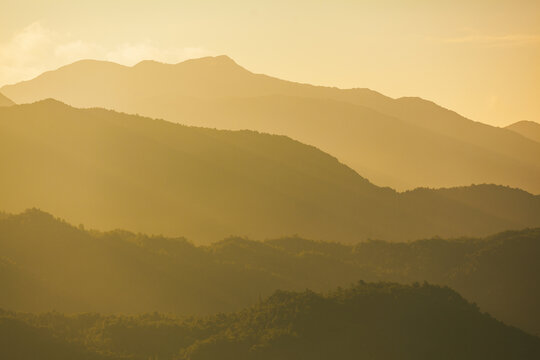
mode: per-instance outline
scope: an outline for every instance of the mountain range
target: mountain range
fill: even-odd
[[[55,312],[37,315],[0,311],[0,357],[12,360],[50,359],[117,360],[141,360],[152,359],[185,360],[240,359],[248,360],[301,359],[351,359],[366,358],[378,360],[479,359],[534,359],[540,357],[540,339],[503,324],[479,310],[450,289],[425,284],[410,286],[387,283],[361,283],[324,294],[307,291],[299,292],[277,291],[271,296],[241,311],[204,317],[180,318],[155,312],[134,316],[90,314],[65,315]]]
[[[520,121],[507,126],[506,128],[532,140],[540,143],[540,124],[536,122],[530,121]]]
[[[0,108],[0,193],[3,211],[18,212],[33,206],[50,211],[74,223],[84,223],[100,229],[122,228],[149,233],[188,237],[198,242],[216,241],[230,235],[244,235],[259,239],[295,234],[314,239],[349,242],[372,238],[396,241],[435,236],[481,236],[504,230],[540,226],[540,198],[522,190],[493,185],[483,185],[435,190],[419,189],[403,193],[376,186],[328,154],[284,136],[263,134],[251,131],[228,131],[193,127],[100,109],[75,109],[52,99],[35,103]]]
[[[315,146],[339,159],[375,184],[401,190],[423,187],[438,188],[490,183],[520,188],[536,194],[540,193],[540,144],[510,130],[472,121],[433,103],[419,98],[405,98],[393,99],[368,89],[341,89],[296,83],[250,72],[225,56],[189,60],[178,64],[166,64],[145,60],[132,68],[108,62],[88,60],[80,61],[43,74],[34,79],[0,88],[2,92],[18,103],[26,103],[48,98],[54,98],[76,107],[99,107],[164,119],[189,125],[227,129],[247,129],[288,136],[304,143]]]
[[[90,312],[137,314],[154,311],[184,315],[204,315],[235,311],[256,304],[259,298],[269,296],[278,289],[297,291],[307,289],[326,292],[339,286],[345,287],[360,280],[371,282],[393,282],[408,284],[427,282],[453,288],[468,300],[477,304],[482,312],[488,312],[499,320],[535,335],[540,335],[540,289],[537,279],[540,272],[540,228],[502,233],[485,238],[431,239],[402,243],[371,241],[349,245],[290,237],[258,241],[235,237],[220,240],[210,245],[197,246],[183,238],[170,238],[140,234],[119,230],[105,233],[73,226],[39,210],[29,210],[17,215],[3,214],[0,219],[0,307],[13,310],[39,312],[55,310],[69,313]]]

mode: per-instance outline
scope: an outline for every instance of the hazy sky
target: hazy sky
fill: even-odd
[[[82,58],[104,59],[131,65],[143,59],[177,62],[193,57],[226,54],[251,71],[268,74],[289,80],[342,87],[367,87],[393,97],[420,96],[434,101],[473,119],[496,125],[504,125],[523,119],[540,121],[540,0],[458,0],[448,1],[426,0],[407,0],[260,1],[252,0],[180,1],[95,0],[91,1],[59,0],[2,0],[0,15],[0,85],[31,78],[43,72]]]

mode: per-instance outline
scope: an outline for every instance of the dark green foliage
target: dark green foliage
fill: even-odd
[[[498,319],[535,334],[540,334],[540,314],[537,307],[540,297],[538,275],[540,271],[540,229],[503,233],[484,239],[462,239],[452,240],[434,239],[394,244],[381,241],[369,241],[352,246],[293,238],[285,238],[261,242],[238,238],[231,238],[206,246],[196,246],[185,240],[135,234],[126,231],[96,232],[74,227],[38,210],[30,210],[19,215],[6,215],[0,222],[0,288],[0,307],[22,311],[48,311],[79,312],[83,311],[136,313],[156,311],[180,314],[208,314],[223,311],[235,311],[254,303],[278,289],[327,291],[337,286],[346,286],[359,280],[410,283],[427,281],[452,287]]]
[[[21,316],[0,311],[0,358],[12,360],[49,359],[60,360],[100,360],[113,359],[108,356],[100,355],[89,350],[83,344],[71,341],[72,339],[59,338],[49,329],[23,320]],[[47,321],[48,316],[44,316],[39,322]]]
[[[31,344],[48,341],[47,347],[40,347],[40,358],[53,358],[52,354],[69,349],[84,349],[97,355],[77,359],[97,359],[99,355],[117,358],[141,359],[188,359],[192,360],[215,359],[361,359],[533,359],[540,356],[540,340],[521,331],[507,326],[485,314],[480,313],[475,305],[468,303],[451,289],[428,285],[403,286],[391,283],[360,283],[350,288],[337,290],[325,295],[309,291],[299,292],[277,291],[267,299],[240,312],[214,315],[209,317],[181,319],[156,313],[136,316],[109,316],[90,314],[68,316],[55,313],[36,315],[0,313],[0,328],[10,333],[16,344],[22,338]],[[14,345],[7,343],[0,350],[0,355],[12,354]],[[32,359],[30,354],[22,354],[9,359]]]

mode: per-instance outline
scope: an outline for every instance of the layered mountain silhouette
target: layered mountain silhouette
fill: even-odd
[[[540,339],[503,324],[486,314],[482,314],[474,304],[469,303],[451,289],[428,285],[406,286],[388,283],[360,283],[354,286],[336,290],[324,295],[310,291],[296,292],[279,291],[255,305],[234,313],[184,319],[157,313],[149,313],[136,316],[91,314],[65,315],[56,312],[37,315],[0,311],[0,352],[0,357],[13,360],[50,359],[121,359],[144,360],[149,359],[188,360],[237,359],[251,360],[342,359],[409,360],[449,359],[537,359],[540,355]]]
[[[270,296],[276,289],[329,291],[338,286],[347,286],[360,280],[379,282],[386,281],[404,283],[427,282],[451,287],[498,319],[536,335],[540,335],[540,323],[538,275],[540,271],[540,229],[534,229],[502,233],[482,239],[469,238],[420,240],[407,243],[391,243],[380,241],[363,242],[353,245],[305,240],[297,237],[281,238],[262,242],[239,238],[228,238],[206,246],[197,246],[182,238],[169,238],[118,231],[104,233],[76,228],[39,210],[29,210],[17,215],[5,215],[0,224],[0,308],[38,312],[54,310],[66,312],[142,313],[157,310],[162,312],[186,315],[199,315],[234,311],[255,304],[261,296]]]
[[[52,212],[75,223],[83,223],[102,229],[118,227],[149,233],[161,233],[175,236],[182,235],[199,242],[215,241],[230,235],[246,235],[258,239],[294,234],[316,239],[352,242],[364,239],[406,240],[432,236],[484,235],[499,231],[540,225],[540,198],[521,190],[492,185],[486,185],[436,190],[423,189],[402,193],[375,186],[352,170],[324,152],[282,136],[262,134],[250,131],[224,131],[192,127],[99,109],[78,110],[52,99],[38,103],[0,108],[0,194],[3,210],[18,212],[30,207],[38,207]]]
[[[174,65],[148,61],[129,67],[107,62],[88,60],[78,62],[44,74],[32,80],[4,87],[0,90],[18,103],[31,102],[46,98],[54,98],[76,107],[100,107],[165,119],[185,124],[223,129],[248,129],[289,136],[304,143],[313,145],[331,154],[376,184],[401,190],[419,187],[446,187],[484,183],[492,183],[521,188],[533,193],[540,193],[540,144],[508,130],[472,121],[428,101],[418,98],[393,99],[367,89],[339,89],[291,82],[249,72],[224,55],[185,61]]]
[[[2,94],[0,92],[0,107],[5,106],[9,106],[14,105],[14,102],[12,101],[8,98]]]
[[[530,121],[520,121],[507,126],[506,128],[519,134],[525,137],[540,143],[540,124],[536,122]]]

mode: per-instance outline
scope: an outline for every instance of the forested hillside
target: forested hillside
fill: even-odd
[[[19,213],[27,208],[38,207],[70,221],[105,230],[118,227],[136,231],[186,237],[198,243],[217,241],[231,235],[243,235],[259,239],[272,238],[296,234],[308,238],[352,243],[370,238],[396,241],[435,236],[481,236],[504,230],[540,226],[540,198],[521,190],[492,185],[485,185],[437,190],[419,190],[403,193],[376,186],[326,153],[283,136],[263,134],[250,131],[224,131],[192,127],[99,109],[75,109],[52,99],[38,103],[0,108],[0,184],[1,210]]]
[[[184,239],[149,236],[119,230],[104,233],[73,227],[43,212],[32,210],[19,215],[6,215],[0,222],[0,286],[7,291],[0,292],[0,307],[23,311],[46,311],[79,312],[83,311],[137,313],[157,310],[179,314],[208,314],[223,311],[235,311],[254,303],[278,289],[327,291],[338,286],[346,286],[359,280],[407,283],[428,281],[437,284],[450,286],[498,319],[532,333],[540,335],[540,314],[537,305],[540,301],[539,277],[540,271],[540,229],[506,232],[483,239],[434,239],[394,244],[381,241],[369,241],[350,246],[337,243],[312,241],[298,238],[285,238],[260,242],[241,238],[229,238],[207,246],[196,246]]]
[[[540,356],[540,340],[519,330],[502,324],[466,301],[451,289],[428,285],[405,286],[389,283],[360,283],[355,286],[336,290],[324,295],[310,291],[298,292],[278,291],[268,298],[242,311],[202,318],[194,317],[183,319],[154,313],[130,317],[113,315],[85,314],[67,316],[57,313],[35,315],[0,312],[1,341],[11,346],[0,346],[0,356],[15,360],[31,360],[34,354],[26,348],[30,341],[38,343],[32,349],[39,352],[41,358],[69,359],[66,354],[82,359],[99,359],[107,357],[117,359],[188,359],[192,360],[215,359],[350,359],[367,358],[379,360],[401,359],[533,359]],[[84,354],[79,348],[87,349],[93,356]]]

